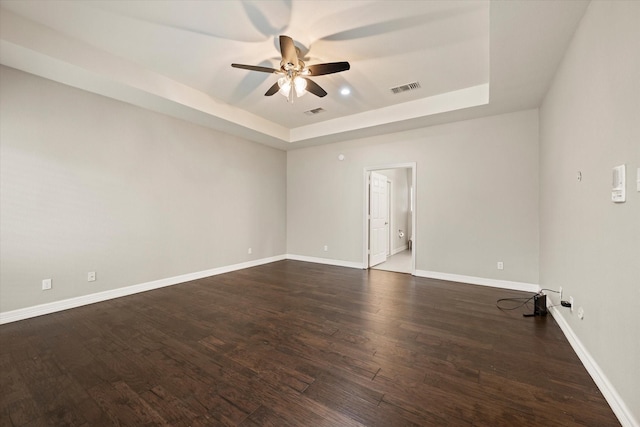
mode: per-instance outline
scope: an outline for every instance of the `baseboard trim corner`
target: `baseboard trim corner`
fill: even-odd
[[[540,285],[536,284],[493,279],[469,276],[421,270],[415,270],[415,276],[443,280],[492,287],[529,292],[540,292]]]
[[[285,259],[291,260],[307,262],[329,265],[335,266],[362,269],[366,268],[360,263],[340,260],[306,256],[291,254],[287,254]]]
[[[272,257],[264,258],[236,264],[211,269],[148,282],[81,296],[53,302],[0,313],[0,324],[4,324],[78,307],[122,297],[187,282],[234,271],[253,267],[278,261],[284,260],[286,258],[285,254]]]
[[[632,413],[614,387],[600,368],[596,361],[591,356],[557,307],[549,307],[549,310],[585,368],[594,381],[623,427],[638,427],[640,424],[634,417]]]
[[[391,252],[391,256],[395,255],[406,250],[408,250],[408,246],[406,243],[405,245],[394,249]]]

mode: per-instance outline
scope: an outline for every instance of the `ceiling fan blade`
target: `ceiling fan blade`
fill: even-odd
[[[311,65],[307,67],[308,70],[312,76],[316,76],[330,74],[345,71],[350,69],[350,64],[347,62],[336,62],[332,63],[326,63]]]
[[[306,90],[311,93],[319,97],[323,97],[327,95],[327,92],[323,89],[316,83],[312,80],[307,78],[303,78],[305,79],[307,83]]]
[[[280,46],[282,57],[282,64],[291,64],[292,67],[298,67],[299,63],[295,46],[293,41],[289,36],[281,35],[279,39],[280,41]]]
[[[276,69],[267,67],[248,65],[232,63],[231,66],[235,68],[246,69],[246,70],[263,72],[270,73],[281,73],[281,70]]]
[[[265,96],[271,96],[278,92],[280,88],[278,84],[278,82],[277,82],[272,86],[271,86],[265,94]]]

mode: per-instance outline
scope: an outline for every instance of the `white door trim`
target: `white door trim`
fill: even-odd
[[[393,200],[394,194],[392,193],[393,181],[387,177],[387,204],[388,218],[387,241],[387,257],[393,256],[393,246],[392,229],[393,231],[395,226],[394,217],[394,205]]]
[[[413,201],[412,227],[412,234],[413,238],[411,256],[411,274],[415,276],[416,270],[416,254],[418,249],[417,228],[417,211],[418,207],[417,198],[417,162],[409,162],[407,163],[385,164],[365,167],[363,171],[363,192],[364,196],[363,209],[363,218],[362,225],[363,241],[362,264],[365,269],[369,269],[369,187],[368,178],[369,172],[388,169],[411,169],[412,172],[411,185],[414,194]]]
[[[373,170],[369,175],[369,231],[368,235],[369,239],[369,261],[368,266],[371,267],[385,262],[388,258],[389,234],[390,226],[389,222],[388,191],[388,177]]]

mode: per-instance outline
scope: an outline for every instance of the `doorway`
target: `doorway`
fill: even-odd
[[[363,265],[368,268],[406,273],[415,275],[416,233],[416,163],[404,163],[366,167],[364,171],[363,247]]]

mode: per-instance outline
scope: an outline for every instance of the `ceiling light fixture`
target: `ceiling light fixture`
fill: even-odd
[[[348,88],[346,87],[342,89],[341,89],[340,93],[342,94],[340,95],[346,96],[350,94],[351,92],[352,91]]]
[[[300,97],[307,93],[306,86],[307,88],[307,81],[302,77],[298,76],[296,72],[289,71],[286,75],[278,79],[279,93],[280,93],[287,98],[289,102],[293,102],[294,94],[294,90],[296,96]]]

